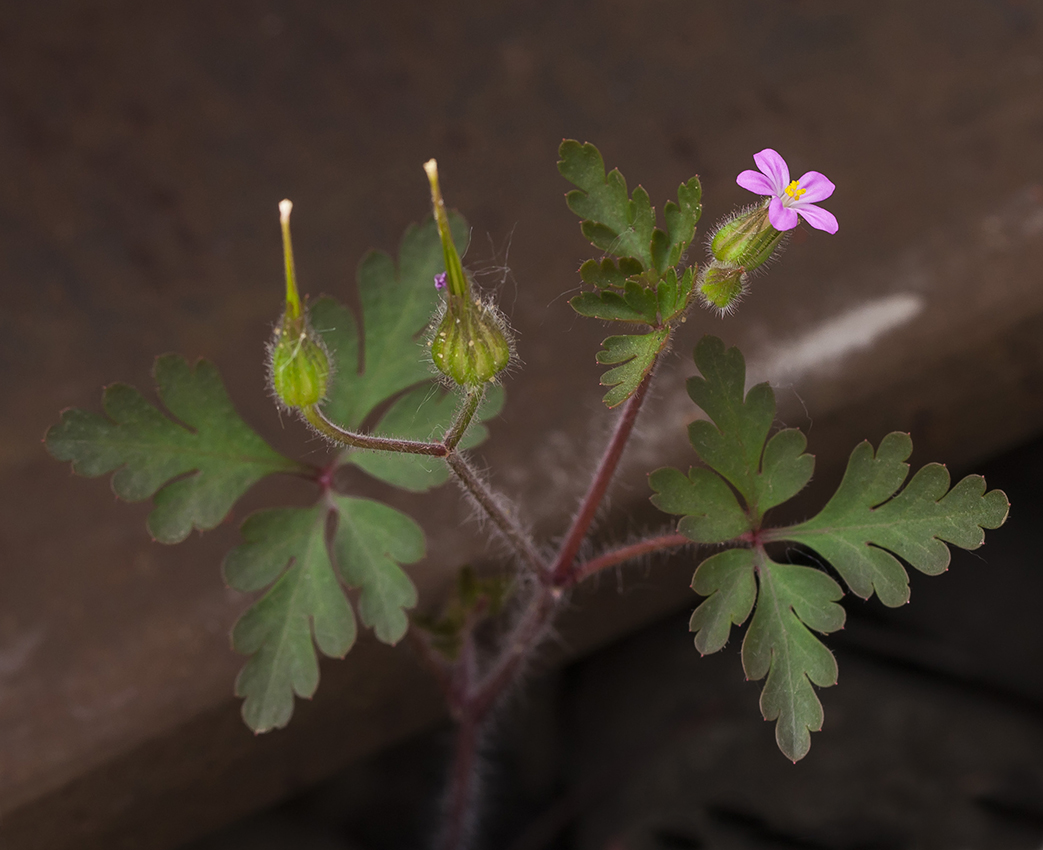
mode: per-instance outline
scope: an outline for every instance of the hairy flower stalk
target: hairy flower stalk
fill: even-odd
[[[424,166],[430,183],[433,211],[443,249],[446,271],[436,277],[435,286],[446,291],[445,311],[430,343],[432,359],[437,369],[459,385],[472,388],[478,387],[490,381],[508,365],[511,353],[511,346],[505,330],[505,323],[495,307],[476,298],[473,293],[470,277],[464,269],[453,240],[444,203],[439,186],[436,160],[430,159]]]
[[[286,282],[286,305],[268,348],[269,379],[273,392],[280,403],[289,409],[304,409],[316,404],[325,397],[330,375],[329,357],[321,338],[311,329],[306,309],[302,306],[297,287],[289,222],[292,202],[284,199],[279,206],[283,240]]]

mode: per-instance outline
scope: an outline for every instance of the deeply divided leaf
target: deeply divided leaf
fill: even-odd
[[[745,361],[737,348],[727,349],[717,337],[705,336],[695,348],[695,361],[702,374],[688,380],[688,393],[710,418],[696,421],[689,426],[689,438],[699,457],[713,470],[691,470],[687,479],[677,470],[658,470],[649,481],[657,492],[652,502],[666,512],[684,516],[677,529],[695,542],[723,542],[730,537],[715,537],[735,528],[733,536],[758,528],[765,512],[795,496],[808,484],[814,469],[814,457],[805,453],[806,437],[796,429],[785,429],[766,440],[775,415],[774,393],[765,382],[745,392]],[[723,492],[730,496],[728,516],[743,514],[743,524],[734,518],[724,523],[721,509],[708,514],[707,500],[724,505]],[[726,481],[741,495],[745,505],[740,507]],[[685,499],[679,498],[682,491],[689,494]]]
[[[600,384],[611,388],[602,399],[609,408],[618,406],[633,394],[654,365],[656,357],[664,348],[669,337],[669,328],[662,328],[643,335],[613,336],[604,340],[603,349],[599,351],[596,358],[598,363],[611,365],[621,364],[603,374]]]
[[[760,702],[764,719],[776,721],[776,740],[782,752],[793,761],[803,758],[810,749],[810,732],[821,730],[824,712],[812,685],[827,687],[837,683],[837,666],[832,654],[811,630],[828,633],[842,627],[845,619],[844,609],[835,602],[843,596],[840,586],[823,572],[809,567],[774,563],[760,551],[755,553],[759,589],[756,610],[743,642],[742,653],[744,668],[748,679],[757,680],[767,676]]]
[[[136,389],[120,383],[106,388],[103,398],[104,416],[75,409],[65,410],[60,421],[47,432],[46,447],[58,460],[70,460],[76,473],[93,478],[115,470],[111,483],[117,495],[128,502],[140,501],[154,495],[154,509],[147,520],[150,534],[161,543],[176,543],[185,539],[193,528],[204,530],[216,527],[248,488],[269,473],[299,471],[301,465],[276,453],[237,414],[214,366],[203,359],[191,366],[178,355],[157,357],[154,373],[158,394],[173,419],[145,400]]]
[[[892,607],[905,603],[909,599],[908,576],[898,557],[926,574],[935,575],[946,570],[951,556],[947,544],[975,550],[984,542],[984,529],[996,529],[1006,520],[1009,504],[1003,491],[987,491],[982,476],[967,476],[949,490],[950,478],[944,466],[930,463],[919,470],[901,492],[897,492],[908,475],[912,442],[907,434],[894,432],[884,438],[875,454],[869,442],[860,443],[852,453],[843,479],[836,493],[817,516],[792,528],[772,530],[773,538],[806,544],[831,563],[854,594],[867,599],[875,591],[884,604]]]
[[[690,468],[687,477],[674,468],[662,468],[649,475],[649,484],[656,493],[651,500],[663,512],[684,516],[678,526],[680,532],[695,542],[710,544],[725,542],[751,530],[749,517],[737,501],[734,493],[724,480],[707,468]]]
[[[292,715],[295,695],[306,698],[313,696],[320,679],[316,647],[327,656],[344,657],[356,638],[356,620],[342,583],[360,590],[358,608],[364,625],[372,628],[379,641],[393,644],[402,638],[408,624],[404,610],[416,604],[416,589],[400,565],[419,561],[425,550],[423,533],[414,521],[393,508],[370,500],[335,495],[309,508],[282,508],[254,513],[242,524],[243,543],[227,554],[222,570],[229,585],[246,593],[271,587],[238,621],[233,631],[234,649],[251,656],[237,679],[236,694],[245,698],[242,711],[245,722],[258,733],[287,725]],[[327,525],[332,511],[337,528],[332,543],[333,561],[327,546]]]
[[[363,624],[373,629],[378,639],[387,644],[396,644],[406,632],[408,621],[404,610],[415,606],[417,600],[416,587],[399,565],[414,563],[425,555],[424,533],[411,518],[389,506],[370,500],[336,495],[334,499],[338,513],[337,531],[334,540],[335,558],[342,577],[349,586],[360,588],[359,611]]]
[[[606,174],[603,158],[594,145],[566,139],[559,148],[559,172],[578,188],[565,196],[570,209],[582,219],[581,230],[594,246],[617,257],[635,260],[645,270],[654,270],[660,274],[677,265],[692,239],[701,211],[701,188],[697,176],[679,186],[677,202],[669,201],[664,208],[666,231],[656,228],[655,214],[646,191],[639,185],[629,197],[625,180],[617,168]]]
[[[701,375],[690,378],[687,383],[688,395],[707,415],[710,421],[698,420],[689,425],[690,441],[702,460],[736,487],[749,506],[756,507],[758,500],[757,475],[764,446],[775,415],[775,401],[773,392],[767,383],[759,384],[745,394],[745,361],[740,351],[735,347],[727,349],[720,339],[707,335],[696,346],[694,358]]]
[[[679,186],[677,202],[669,201],[664,205],[664,214],[667,227],[665,232],[657,229],[653,236],[652,249],[655,265],[658,271],[662,272],[677,265],[691,242],[701,213],[701,186],[698,177],[694,177]]]
[[[651,242],[655,221],[647,193],[639,186],[629,198],[625,179],[616,168],[606,175],[602,156],[595,146],[589,143],[583,144],[573,140],[566,140],[560,146],[558,167],[561,174],[579,188],[568,193],[566,197],[569,208],[582,219],[581,228],[584,235],[599,249],[616,256],[632,258],[640,263],[643,269],[652,268]]]
[[[696,593],[707,597],[694,612],[690,621],[690,629],[695,635],[695,645],[702,655],[718,652],[727,643],[732,625],[742,625],[752,610],[757,594],[754,572],[754,551],[747,548],[737,548],[720,552],[702,562],[694,574],[692,588]]]
[[[320,298],[311,306],[311,322],[331,353],[335,371],[323,410],[330,419],[349,429],[356,429],[377,405],[405,389],[433,377],[422,334],[436,310],[439,296],[434,286],[434,276],[444,269],[444,258],[436,226],[430,218],[420,225],[407,228],[400,245],[397,263],[385,253],[372,251],[363,258],[357,273],[359,296],[361,305],[362,345],[359,341],[360,330],[349,308],[330,298]],[[451,214],[450,223],[458,250],[463,253],[467,245],[468,228],[462,216]]]
[[[223,569],[229,585],[243,591],[254,591],[273,582],[271,589],[240,618],[233,630],[233,648],[251,657],[238,676],[235,693],[246,699],[241,710],[246,724],[257,733],[287,725],[293,711],[294,695],[310,698],[318,686],[319,671],[315,645],[327,656],[344,657],[356,639],[355,617],[330,561],[324,536],[329,508],[322,502],[310,508],[284,508],[264,511],[251,515],[241,527],[245,542],[227,554]]]

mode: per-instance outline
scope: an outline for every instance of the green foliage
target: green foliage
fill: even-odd
[[[584,316],[609,321],[617,321],[641,323],[653,326],[657,323],[658,306],[655,293],[633,280],[626,280],[622,293],[610,290],[604,290],[597,292],[584,292],[572,298],[569,303],[577,313]]]
[[[669,268],[676,265],[692,239],[701,210],[701,186],[696,176],[679,187],[678,202],[668,201],[664,209],[667,231],[657,228],[655,214],[646,191],[639,185],[629,197],[625,179],[617,168],[606,174],[602,155],[594,145],[565,139],[559,149],[559,172],[577,187],[566,196],[569,208],[582,219],[581,232],[599,249],[620,258],[629,258],[640,264],[643,270],[652,270],[661,275]]]
[[[343,657],[353,645],[356,633],[355,617],[341,582],[360,589],[359,609],[362,620],[385,643],[396,643],[404,633],[408,622],[403,610],[416,604],[416,590],[399,564],[416,562],[424,555],[423,533],[413,520],[388,506],[368,500],[335,495],[309,508],[284,508],[262,511],[249,516],[242,526],[243,543],[227,554],[222,570],[229,585],[247,593],[272,585],[265,595],[243,614],[232,631],[234,649],[251,656],[238,677],[235,693],[245,698],[242,711],[245,722],[257,733],[285,726],[292,715],[294,694],[307,698],[315,692],[319,678],[316,647],[328,656]],[[331,512],[336,516],[336,532],[332,542],[337,572],[326,543],[327,526]]]
[[[675,270],[670,268],[654,289],[634,279],[622,279],[620,284],[608,283],[596,292],[584,292],[572,298],[569,303],[577,313],[584,316],[609,321],[627,322],[647,325],[653,328],[660,328],[679,316],[687,307],[690,301],[694,274],[692,269],[687,269],[679,280]],[[616,280],[610,274],[601,276],[599,271],[597,279],[601,281]],[[610,261],[606,261],[612,268],[616,268]]]
[[[690,620],[690,630],[694,633],[695,646],[702,655],[718,652],[727,643],[732,625],[742,625],[752,610],[757,594],[754,572],[754,550],[744,548],[723,550],[708,558],[699,565],[693,577],[692,588],[696,593],[707,597],[696,609]]]
[[[694,542],[709,544],[726,542],[751,530],[750,518],[739,504],[733,491],[723,479],[708,469],[693,466],[687,476],[674,468],[662,468],[649,475],[649,484],[656,493],[652,498],[653,504],[666,513],[682,515],[677,529]]]
[[[393,646],[404,636],[409,623],[403,610],[416,606],[417,599],[415,586],[399,565],[413,563],[424,557],[425,545],[423,532],[412,519],[388,506],[375,501],[335,495],[333,499],[339,516],[333,547],[337,564],[344,581],[350,586],[360,588],[359,611],[363,624],[373,629],[378,639]]]
[[[791,498],[806,486],[813,473],[814,457],[804,452],[806,438],[796,429],[782,430],[767,440],[775,414],[775,395],[767,383],[758,384],[745,393],[745,360],[737,348],[726,349],[721,339],[707,335],[695,347],[694,358],[701,375],[690,378],[687,383],[688,395],[709,415],[709,420],[695,420],[689,427],[689,439],[702,461],[731,484],[742,497],[747,515],[743,531],[757,528],[765,511]],[[649,481],[657,492],[669,483],[672,488],[652,499],[665,512],[686,515],[678,529],[697,542],[722,542],[701,539],[707,516],[723,517],[726,503],[729,515],[740,509],[727,485],[707,470],[693,470],[687,488],[704,490],[707,495],[686,497],[699,509],[689,512],[676,496],[684,476],[675,470],[658,470]],[[711,487],[703,483],[712,479],[719,482]],[[731,496],[730,502],[724,502],[724,492]]]
[[[907,434],[894,433],[885,437],[875,455],[869,442],[855,448],[838,491],[815,518],[788,528],[761,528],[765,512],[798,494],[812,477],[814,458],[805,453],[806,439],[798,430],[785,429],[768,439],[775,415],[775,396],[767,383],[745,390],[745,360],[736,348],[727,349],[719,339],[706,335],[695,348],[694,359],[701,374],[688,380],[688,393],[710,418],[689,425],[690,442],[705,466],[691,469],[687,476],[672,467],[658,470],[649,477],[653,503],[665,512],[681,516],[677,530],[694,542],[709,544],[732,542],[748,547],[725,550],[705,560],[694,573],[693,590],[707,597],[692,616],[691,627],[700,653],[716,652],[726,644],[732,625],[741,625],[756,607],[743,644],[743,663],[749,679],[768,677],[761,698],[762,714],[777,723],[776,735],[781,751],[795,761],[805,756],[810,746],[810,732],[822,728],[822,709],[813,687],[834,685],[837,673],[834,658],[812,631],[830,633],[844,624],[840,585],[820,570],[772,562],[763,546],[784,541],[807,545],[830,563],[853,592],[867,599],[875,591],[887,606],[908,601],[908,577],[898,557],[929,575],[943,572],[950,561],[947,543],[974,550],[984,542],[984,528],[998,528],[1007,517],[1008,503],[1002,491],[987,492],[981,476],[968,476],[950,490],[947,470],[937,463],[924,466],[903,490],[912,444]]]
[[[245,542],[227,554],[223,567],[226,580],[235,589],[251,592],[274,582],[270,590],[241,617],[233,629],[233,648],[251,656],[236,681],[236,695],[246,698],[241,712],[247,725],[257,733],[286,726],[293,712],[293,694],[309,699],[319,684],[319,672],[314,643],[327,656],[343,657],[354,643],[356,632],[355,616],[333,570],[325,540],[328,506],[322,502],[310,508],[282,508],[257,512],[246,519],[241,530]]]
[[[301,471],[305,467],[274,452],[236,413],[214,366],[203,359],[191,366],[178,355],[157,357],[153,371],[159,398],[170,413],[170,418],[143,398],[137,390],[122,383],[106,388],[103,398],[104,416],[75,409],[67,410],[46,435],[45,445],[56,459],[72,461],[74,472],[91,478],[115,471],[111,482],[116,495],[128,502],[140,501],[154,495],[154,509],[148,519],[149,533],[163,544],[183,541],[194,527],[203,530],[214,528],[224,519],[237,499],[258,480],[272,473]]]
[[[680,317],[687,308],[690,302],[694,283],[694,268],[688,267],[679,279],[675,269],[668,269],[657,285],[656,295],[659,314],[661,323],[669,323]]]
[[[814,457],[803,453],[805,442],[802,434],[794,430],[779,432],[765,449],[765,443],[775,416],[775,400],[773,391],[767,383],[758,384],[745,394],[745,360],[737,348],[726,349],[722,340],[706,335],[695,348],[694,357],[702,376],[691,377],[686,384],[689,396],[709,417],[710,421],[698,420],[689,425],[689,439],[701,459],[731,483],[741,494],[753,518],[758,521],[765,510],[782,502],[801,490],[811,478],[814,466]]]
[[[817,516],[792,528],[772,530],[772,538],[789,540],[809,546],[831,563],[854,594],[867,599],[875,591],[884,605],[895,607],[909,600],[908,575],[896,555],[928,576],[946,571],[951,557],[946,542],[972,551],[984,543],[984,529],[997,529],[1005,520],[1010,506],[1003,491],[994,490],[987,493],[984,479],[978,475],[967,476],[949,490],[950,478],[945,466],[930,463],[919,470],[900,493],[894,495],[908,475],[912,441],[907,434],[895,432],[885,436],[875,454],[867,441],[855,447],[838,490]]]
[[[842,628],[845,618],[844,609],[835,602],[844,595],[839,585],[823,572],[809,567],[774,563],[761,549],[753,553],[759,582],[758,604],[743,643],[742,654],[744,669],[749,679],[756,680],[768,676],[759,702],[765,720],[776,720],[776,739],[781,752],[794,761],[804,758],[810,748],[810,731],[820,731],[823,721],[822,707],[812,685],[827,687],[837,682],[837,665],[831,653],[811,630],[827,633]]]
[[[312,326],[322,337],[334,363],[334,373],[322,409],[328,418],[347,429],[355,430],[378,405],[401,391],[433,377],[429,359],[418,336],[427,328],[437,308],[439,296],[434,286],[434,276],[444,270],[444,257],[437,227],[430,217],[419,226],[413,225],[406,230],[400,245],[397,264],[384,252],[370,251],[359,265],[357,277],[363,329],[360,363],[360,327],[349,309],[330,298],[320,298],[312,306],[310,312]],[[449,217],[457,247],[462,252],[467,245],[468,227],[463,218],[454,214]]]
[[[426,440],[440,439],[448,429],[460,403],[458,396],[426,383],[403,395],[388,409],[375,428],[375,432],[404,439]],[[342,459],[357,466],[376,478],[406,490],[422,492],[445,483],[449,474],[444,460],[425,456],[348,449]],[[481,423],[498,415],[503,407],[505,395],[502,387],[494,385],[489,388],[459,448],[464,449],[472,448],[487,440],[488,429]]]
[[[603,349],[598,352],[596,359],[599,364],[617,365],[602,375],[601,386],[612,387],[602,399],[609,408],[616,407],[632,395],[654,365],[656,358],[665,346],[669,338],[669,328],[662,328],[646,334],[608,337],[603,343]]]
[[[609,257],[586,261],[580,268],[581,279],[598,290],[575,295],[569,302],[579,315],[608,321],[640,324],[651,328],[651,333],[607,338],[597,356],[598,363],[618,365],[603,376],[601,384],[612,388],[603,399],[612,408],[631,397],[669,340],[671,323],[679,320],[690,303],[695,271],[688,267],[679,278],[676,269],[691,241],[701,212],[701,189],[697,176],[678,187],[678,202],[668,201],[664,209],[666,231],[656,227],[655,212],[644,189],[639,186],[630,197],[624,178],[616,168],[606,175],[602,155],[592,144],[566,140],[560,146],[559,172],[577,187],[565,196],[570,209],[581,217],[581,231],[597,248],[618,258],[618,263]]]

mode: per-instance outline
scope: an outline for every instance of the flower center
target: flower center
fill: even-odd
[[[801,188],[798,180],[792,180],[785,190],[785,194],[794,201],[799,200],[808,190]],[[785,197],[783,200],[786,201]]]

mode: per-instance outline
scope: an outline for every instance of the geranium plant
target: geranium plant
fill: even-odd
[[[759,702],[785,757],[804,758],[824,716],[815,688],[836,684],[837,662],[820,637],[844,625],[844,590],[894,607],[909,600],[907,565],[934,576],[947,568],[950,544],[973,550],[1007,517],[1008,499],[972,475],[952,486],[944,466],[929,463],[907,481],[912,442],[904,432],[855,447],[839,488],[815,516],[794,525],[774,526],[770,512],[803,491],[815,468],[803,432],[775,427],[775,394],[766,382],[747,389],[744,356],[714,336],[704,336],[693,352],[699,375],[686,382],[694,416],[687,435],[698,462],[686,471],[666,467],[649,472],[652,502],[669,517],[658,534],[586,557],[583,547],[674,331],[700,303],[722,315],[732,312],[749,289],[750,275],[770,261],[800,219],[829,234],[838,231],[835,216],[816,204],[832,195],[834,184],[814,170],[792,181],[787,164],[773,149],[762,150],[736,181],[763,200],[724,219],[708,239],[711,256],[699,265],[690,258],[703,197],[697,176],[682,182],[659,220],[643,187],[630,191],[618,169],[609,172],[594,145],[564,141],[558,170],[575,187],[566,198],[597,254],[578,268],[585,289],[568,302],[577,313],[617,328],[596,354],[615,426],[585,495],[556,547],[532,538],[517,509],[467,457],[504,403],[503,376],[515,357],[507,320],[460,261],[468,226],[444,205],[436,162],[425,163],[434,215],[405,232],[397,258],[373,251],[359,264],[359,315],[329,296],[308,303],[298,294],[290,233],[290,202],[280,204],[285,259],[286,303],[268,350],[269,380],[276,403],[298,415],[338,450],[323,467],[278,454],[237,415],[213,365],[168,354],[156,360],[155,378],[164,413],[127,385],[107,387],[102,414],[67,409],[46,437],[48,450],[84,476],[111,475],[116,494],[127,501],[154,499],[147,529],[158,542],[175,543],[220,523],[243,493],[264,476],[279,473],[305,476],[316,483],[313,505],[260,510],[242,523],[242,541],[223,561],[224,580],[241,591],[261,594],[233,628],[233,648],[249,657],[235,684],[247,726],[261,733],[289,723],[296,697],[312,697],[319,680],[317,652],[341,658],[350,651],[360,624],[391,645],[407,635],[436,673],[460,730],[441,846],[462,847],[474,820],[474,758],[479,731],[561,610],[572,588],[608,568],[649,553],[683,548],[696,565],[692,588],[704,598],[690,619],[699,653],[717,652],[743,624],[742,661],[748,679],[766,679]],[[408,616],[419,600],[406,567],[424,559],[426,539],[418,523],[394,506],[340,490],[337,471],[348,464],[402,490],[421,492],[454,480],[512,552],[500,574],[479,576],[462,566],[456,590],[438,615]],[[783,562],[794,545],[810,550],[826,569]],[[497,630],[480,630],[491,617],[503,621]],[[360,591],[353,606],[345,589]]]

